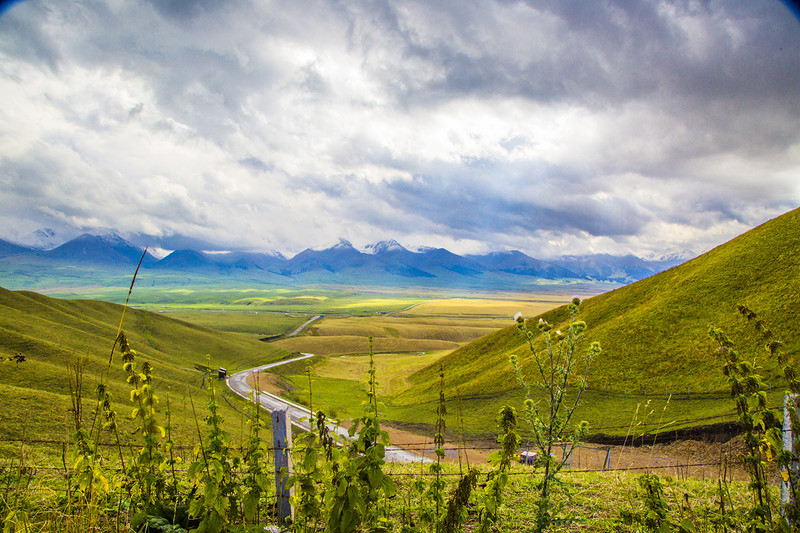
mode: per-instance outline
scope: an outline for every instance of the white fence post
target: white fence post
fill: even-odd
[[[281,524],[285,523],[287,518],[293,518],[293,511],[290,500],[293,490],[286,485],[286,478],[292,474],[292,467],[290,455],[292,437],[290,420],[288,409],[276,410],[272,412],[272,426],[275,463],[276,505],[277,515]]]
[[[797,407],[797,397],[793,394],[786,394],[784,398],[784,413],[782,430],[783,444],[783,448],[794,453],[793,442],[793,435],[789,410],[789,405],[791,401]],[[781,513],[784,514],[784,509],[786,505],[792,503],[791,489],[788,480],[788,472],[783,472],[781,486]],[[798,472],[798,463],[794,462],[791,468],[796,476]]]

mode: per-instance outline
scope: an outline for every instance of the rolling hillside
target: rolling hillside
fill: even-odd
[[[25,430],[28,439],[63,439],[68,432],[70,398],[68,365],[85,358],[84,395],[88,402],[93,397],[95,385],[108,367],[108,359],[123,307],[115,304],[89,300],[60,300],[29,292],[14,292],[0,288],[0,357],[4,362],[0,376],[0,399],[6,407],[4,416],[0,420],[0,441],[10,438],[20,438]],[[171,396],[175,430],[191,437],[194,427],[188,395],[193,397],[199,413],[203,417],[207,395],[200,389],[204,373],[197,368],[205,366],[209,354],[212,368],[223,366],[234,371],[285,357],[286,352],[243,335],[215,331],[146,311],[127,309],[124,327],[133,349],[139,352],[138,362],[148,361],[152,364],[156,392],[165,408],[166,395]],[[120,419],[126,418],[129,411],[129,391],[121,365],[120,357],[117,353],[110,372],[110,385]],[[240,415],[229,409],[225,417],[238,423]],[[7,359],[19,353],[25,356],[25,362],[16,363]],[[91,411],[93,405],[87,404],[86,413]]]
[[[713,356],[714,345],[705,334],[710,324],[722,327],[736,341],[741,352],[757,359],[767,380],[773,383],[773,396],[780,398],[780,377],[773,362],[764,360],[766,352],[759,348],[748,326],[737,314],[735,305],[742,303],[757,311],[784,341],[789,352],[797,354],[800,344],[797,325],[800,320],[800,210],[795,210],[762,225],[689,262],[643,280],[584,301],[579,318],[588,324],[587,341],[599,341],[604,349],[602,355],[592,366],[589,376],[590,391],[605,397],[599,401],[609,409],[614,408],[608,399],[614,396],[635,398],[643,403],[657,395],[675,394],[684,399],[702,400],[704,414],[726,413],[731,405],[724,395],[725,381]],[[503,397],[522,394],[510,392],[517,386],[507,357],[517,353],[524,367],[532,371],[532,362],[523,337],[516,327],[511,326],[463,347],[444,358],[446,380],[453,395],[456,385],[463,394]],[[413,388],[393,399],[395,405],[411,405],[431,396],[438,374],[438,364],[412,375]],[[565,308],[560,308],[543,315],[547,320],[556,324],[565,320]],[[681,416],[689,416],[693,406],[686,404],[681,407]],[[532,317],[529,324],[533,329],[539,317]]]

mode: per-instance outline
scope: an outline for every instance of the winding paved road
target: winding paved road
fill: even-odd
[[[310,430],[311,411],[307,408],[288,401],[270,393],[260,392],[258,398],[260,405],[270,412],[281,409],[287,409],[292,424],[306,431]],[[236,373],[226,379],[226,383],[230,389],[248,401],[253,390],[247,382],[247,378],[251,375],[274,367],[309,358],[314,356],[314,354],[305,353],[300,357],[256,367]],[[386,446],[385,460],[389,462],[430,462],[429,458],[392,446]],[[350,439],[347,429],[333,424],[328,424],[329,430],[346,439]]]
[[[287,336],[288,337],[292,337],[300,333],[306,326],[322,317],[322,315],[315,315],[308,320]],[[311,354],[306,354],[309,355]]]

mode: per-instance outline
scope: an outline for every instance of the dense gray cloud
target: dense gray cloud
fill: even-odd
[[[443,246],[460,253],[516,248],[537,256],[591,252],[659,254],[677,250],[702,251],[800,203],[800,23],[778,0],[625,0],[589,2],[574,0],[395,2],[163,0],[50,2],[30,0],[14,5],[0,16],[0,169],[2,237],[24,241],[39,227],[53,228],[65,238],[87,231],[117,230],[133,239],[166,247],[182,243],[205,243],[205,248],[296,251],[345,238],[359,245],[393,237],[410,246]]]

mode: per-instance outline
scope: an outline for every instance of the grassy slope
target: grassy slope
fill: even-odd
[[[33,292],[13,292],[0,288],[0,357],[4,359],[21,351],[26,357],[24,364],[6,363],[0,376],[0,401],[10,408],[0,422],[0,438],[20,438],[27,419],[27,438],[63,438],[70,404],[67,365],[85,357],[84,398],[91,398],[99,375],[106,370],[111,347],[123,309],[117,304],[87,300],[74,301],[53,299]],[[206,395],[200,391],[203,374],[194,367],[207,364],[206,354],[211,355],[211,366],[224,366],[233,371],[284,357],[286,352],[243,335],[219,332],[149,312],[127,309],[124,327],[132,347],[139,353],[138,362],[150,361],[153,366],[156,390],[163,403],[168,392],[172,400],[172,410],[180,432],[190,438],[194,424],[186,398],[188,391],[193,396],[200,416],[205,412]],[[110,376],[111,389],[120,418],[126,418],[129,411],[129,389],[124,380],[119,354],[115,354]],[[239,415],[225,406],[227,419],[238,421]]]
[[[736,314],[736,304],[743,303],[757,311],[784,340],[790,353],[796,353],[800,347],[796,329],[800,313],[800,210],[795,210],[769,222],[685,264],[628,286],[585,300],[580,317],[588,324],[587,340],[600,341],[604,353],[592,366],[589,381],[595,392],[587,397],[582,413],[600,416],[603,423],[619,415],[618,399],[625,400],[638,393],[640,404],[653,397],[653,393],[682,392],[685,396],[687,385],[694,392],[720,391],[726,386],[706,333],[709,324],[719,325],[740,342],[740,351],[758,357],[768,379],[775,382],[774,401],[778,401],[780,380],[772,363],[763,359],[764,352],[757,348],[749,328]],[[518,330],[512,326],[463,347],[443,359],[450,395],[457,385],[463,394],[480,394],[503,398],[517,385],[507,359],[510,354],[517,353],[527,369],[532,366],[527,346]],[[721,394],[706,396],[679,406],[674,402],[665,416],[680,419],[729,412],[730,404]],[[431,398],[439,370],[437,364],[414,374],[410,390],[392,399],[395,405],[410,407]],[[558,323],[566,318],[563,307],[543,315],[551,322]],[[650,397],[642,396],[644,390],[650,390]]]
[[[291,332],[308,320],[309,315],[301,315],[278,312],[240,311],[214,310],[196,310],[194,311],[167,311],[168,316],[220,331],[224,331],[240,333],[251,335],[257,338],[279,335]]]

